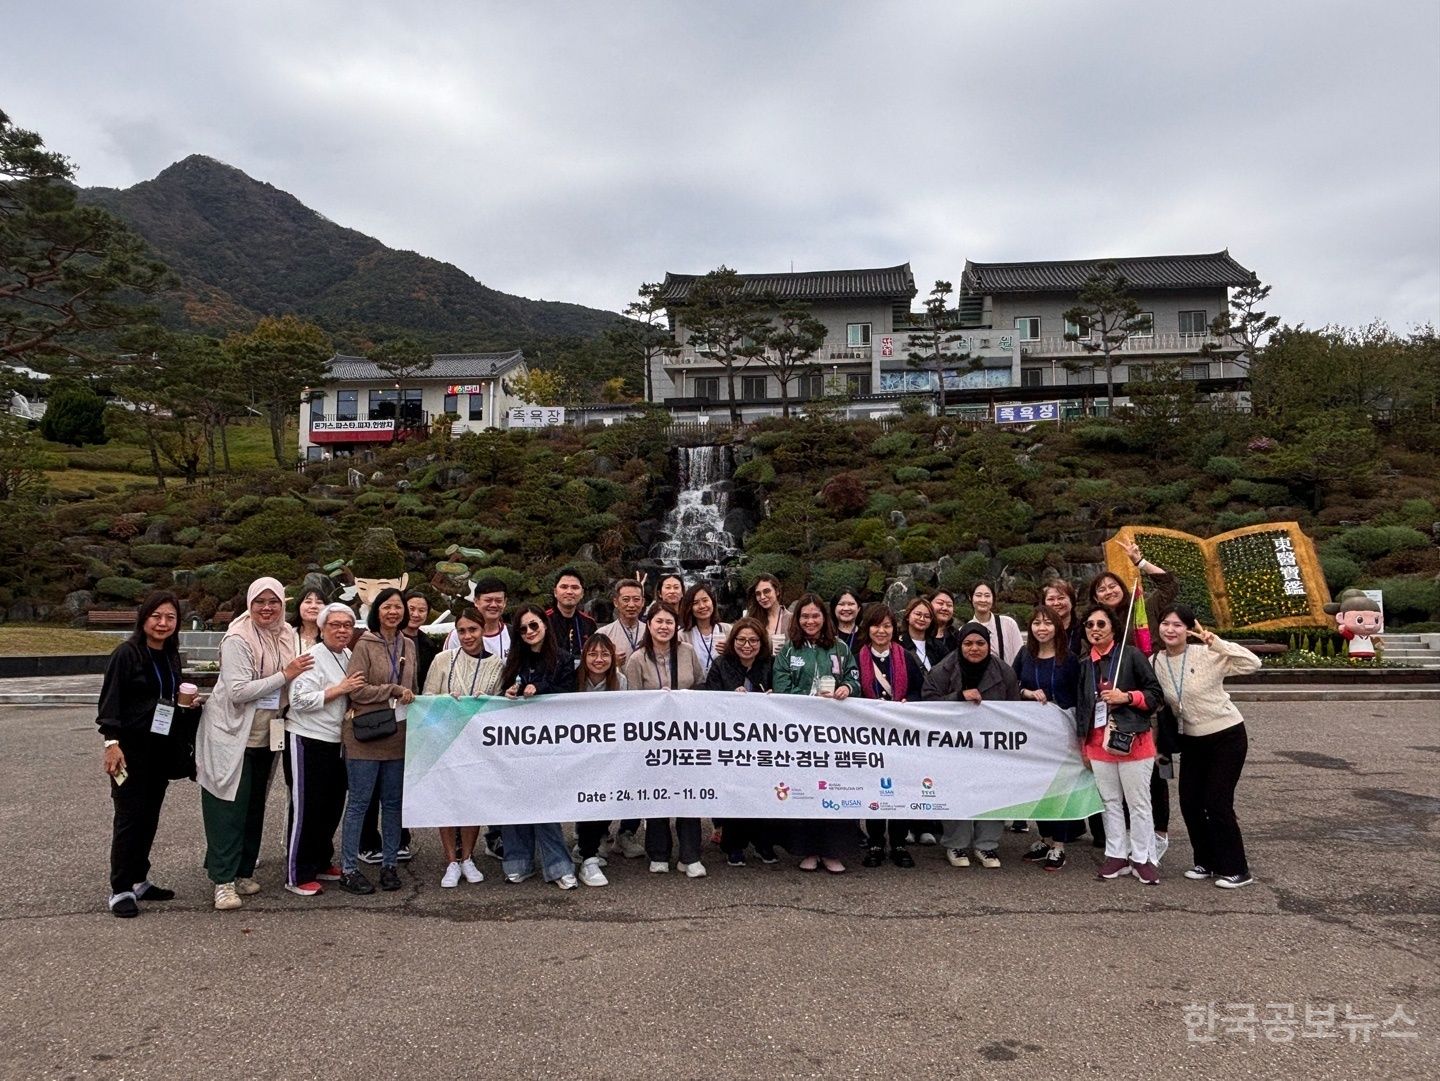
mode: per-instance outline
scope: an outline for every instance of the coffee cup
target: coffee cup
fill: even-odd
[[[192,683],[186,682],[179,685],[177,693],[177,703],[184,707],[191,707],[197,704],[199,692],[197,686]]]
[[[818,677],[816,681],[816,689],[818,694],[823,695],[833,694],[836,688],[836,680],[834,676],[827,675]]]

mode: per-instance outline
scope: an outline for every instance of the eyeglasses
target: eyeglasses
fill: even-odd
[[[1104,620],[1091,620],[1084,623],[1085,629],[1106,629],[1111,626],[1109,622]]]
[[[740,636],[735,639],[735,645],[754,645],[758,646],[760,643],[760,639],[753,636]]]
[[[522,633],[528,633],[544,629],[543,628],[543,624],[534,622],[529,623],[522,623],[521,626]]]
[[[252,602],[252,607],[263,608],[273,608],[281,606],[281,602],[277,600],[270,600],[258,599]]]

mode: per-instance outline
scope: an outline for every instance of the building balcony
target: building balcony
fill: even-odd
[[[1173,354],[1198,355],[1204,346],[1235,352],[1234,347],[1224,340],[1210,334],[1189,334],[1167,333],[1141,336],[1132,334],[1114,351],[1120,353],[1154,355]],[[1085,348],[1086,340],[1068,341],[1061,335],[1028,340],[1022,339],[1019,343],[1023,357],[1063,357],[1089,355],[1092,351]]]
[[[676,370],[709,369],[723,372],[723,365],[720,359],[710,352],[697,350],[689,346],[682,346],[678,354],[663,357],[662,365],[667,371]],[[868,346],[860,348],[822,348],[810,362],[819,366],[827,366],[850,364],[863,364],[867,366],[871,363],[872,349]],[[736,363],[738,369],[748,366],[759,368],[763,362],[758,359]]]

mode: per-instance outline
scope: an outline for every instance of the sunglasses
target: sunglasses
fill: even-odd
[[[521,623],[521,629],[524,634],[543,629],[543,624],[535,622]]]
[[[1084,623],[1085,629],[1105,629],[1111,626],[1110,622],[1103,620],[1092,620]]]

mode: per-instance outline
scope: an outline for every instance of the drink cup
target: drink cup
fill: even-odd
[[[836,680],[834,676],[819,676],[816,682],[817,692],[822,695],[831,694],[835,691],[836,685]]]
[[[180,706],[187,707],[194,706],[198,700],[198,687],[192,683],[186,682],[179,685],[177,693],[177,702]]]

